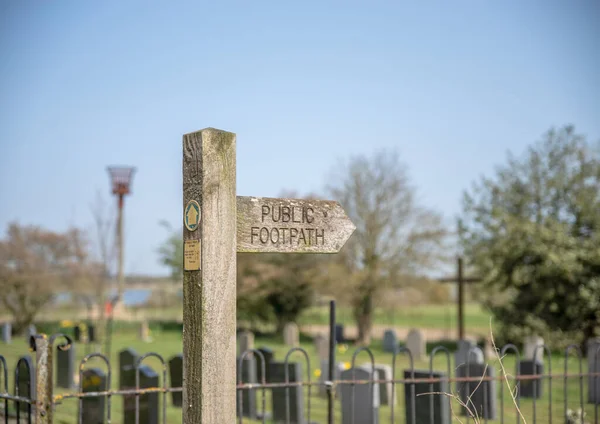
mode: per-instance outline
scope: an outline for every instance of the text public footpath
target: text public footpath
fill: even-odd
[[[298,226],[292,224],[299,224],[310,225],[314,223],[315,219],[314,209],[312,207],[296,206],[274,206],[262,205],[261,210],[261,222],[265,224],[265,220],[269,226],[251,227],[251,244],[275,244],[304,245],[308,246],[324,244],[325,240],[325,230],[317,228],[313,225],[312,227]],[[278,223],[287,224],[287,226],[277,226]]]

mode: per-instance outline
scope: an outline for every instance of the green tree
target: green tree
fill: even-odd
[[[506,331],[518,327],[526,327],[533,331],[558,330],[577,333],[583,340],[600,333],[600,153],[581,136],[576,134],[572,125],[550,130],[541,141],[531,146],[520,159],[510,155],[506,164],[498,168],[493,177],[483,178],[464,194],[460,236],[465,253],[482,276],[489,295],[486,303]]]
[[[176,231],[165,221],[161,221],[160,225],[166,229],[169,233],[167,238],[158,249],[159,259],[160,263],[170,269],[171,277],[174,281],[182,281],[183,275],[183,245],[182,230]]]
[[[349,162],[336,168],[337,175],[332,176],[329,188],[332,198],[340,202],[356,226],[355,233],[334,261],[328,273],[340,283],[333,283],[335,293],[350,298],[358,330],[358,343],[370,344],[373,315],[377,299],[385,288],[397,283],[401,275],[414,274],[433,264],[441,258],[442,246],[447,234],[439,214],[420,205],[416,198],[416,190],[409,181],[408,170],[395,152],[381,151],[370,157],[359,156],[351,158]]]

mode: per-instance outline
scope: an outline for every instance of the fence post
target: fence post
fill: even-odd
[[[334,418],[335,394],[336,388],[333,382],[335,379],[335,372],[336,366],[335,362],[336,336],[335,332],[336,322],[336,305],[333,299],[330,303],[329,336],[329,347],[328,380],[327,384],[328,404],[328,424],[334,424]]]
[[[52,414],[53,394],[53,362],[52,341],[46,334],[37,334],[31,338],[30,343],[36,354],[36,365],[35,369],[36,375],[36,386],[35,390],[36,396],[35,415],[37,424],[52,424],[53,420]]]

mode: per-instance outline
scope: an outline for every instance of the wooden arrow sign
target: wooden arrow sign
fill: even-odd
[[[337,253],[343,246],[355,230],[355,226],[348,217],[339,203],[334,201],[249,197],[237,196],[237,251],[261,253],[273,252],[286,253]]]

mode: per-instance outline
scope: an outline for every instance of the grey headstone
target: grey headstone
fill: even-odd
[[[293,323],[294,322],[290,322],[285,325],[283,331],[284,344],[291,347],[295,347],[299,345],[299,330],[297,324]]]
[[[542,376],[533,380],[520,380],[518,392],[519,396],[525,398],[540,398],[542,394],[543,384]],[[532,360],[522,360],[519,364],[520,375],[543,375],[543,365],[541,362]]]
[[[411,353],[414,361],[419,361],[423,360],[426,354],[426,343],[425,338],[423,334],[420,330],[416,329],[411,329],[406,339],[406,347]]]
[[[325,359],[320,361],[319,391],[319,395],[323,396],[327,395],[327,391],[324,383],[328,380],[329,366],[329,361]],[[341,372],[344,371],[344,363],[338,362],[334,368],[334,373],[333,380],[335,381],[340,380]],[[339,391],[336,390],[335,395],[337,398],[339,395]]]
[[[588,371],[590,373],[600,373],[600,338],[597,338],[588,340],[587,345]],[[590,376],[588,378],[588,403],[596,404],[600,404],[600,376]],[[595,391],[593,390],[595,385]]]
[[[158,424],[159,420],[159,393],[156,392],[139,395],[139,424]],[[145,365],[139,366],[139,389],[145,388],[159,387],[159,376],[153,369]],[[136,395],[124,395],[123,420],[124,424],[135,424],[136,402]],[[127,388],[136,388],[136,374],[134,369],[133,374],[127,373],[125,384]],[[133,375],[133,379],[129,378]]]
[[[74,341],[77,342],[81,342],[85,339],[84,338],[82,329],[80,325],[76,325],[73,329],[74,333]]]
[[[405,389],[404,387],[405,399],[406,423],[412,423],[412,411],[413,406],[412,399],[414,399],[415,412],[415,424],[423,423],[446,424],[450,424],[451,420],[450,407],[449,399],[444,395],[430,395],[427,393],[450,393],[448,382],[443,380],[449,377],[444,373],[434,371],[431,373],[428,371],[414,370],[414,379],[421,379],[430,378],[439,379],[439,381],[432,383],[405,383]],[[404,379],[412,379],[412,372],[409,370],[404,370]],[[432,421],[430,407],[433,403],[433,419]],[[414,386],[414,398],[412,390]]]
[[[497,413],[496,380],[486,381],[478,381],[460,382],[457,383],[457,390],[462,401],[466,404],[470,395],[469,408],[481,418],[492,420],[496,419]],[[484,376],[484,370],[486,377],[495,378],[495,368],[487,367],[483,364],[471,363],[467,365],[461,365],[457,368],[456,373],[457,377],[463,377],[480,378]],[[468,415],[467,411],[463,408],[461,408],[462,415]]]
[[[245,352],[249,350],[254,349],[254,334],[249,331],[243,331],[238,334],[238,342],[239,354],[240,356]],[[246,357],[250,357],[247,354]]]
[[[92,343],[96,342],[95,331],[95,326],[92,324],[88,324],[87,330],[88,332],[88,343]]]
[[[458,366],[468,363],[466,362],[480,364],[484,363],[484,357],[483,353],[480,348],[478,348],[475,342],[471,340],[459,340],[457,346],[457,350],[454,355],[455,359],[455,370]]]
[[[265,364],[265,381],[270,383],[270,369],[269,364],[273,361],[274,355],[274,350],[264,346],[257,349],[263,356]],[[258,382],[261,383],[262,379],[262,362],[260,356],[256,355],[256,377]]]
[[[239,408],[240,394],[241,392],[242,406],[242,416],[252,419],[257,419],[256,396],[256,389],[238,389],[236,392],[236,416],[239,416]],[[242,384],[246,384],[250,383],[255,384],[257,383],[256,370],[256,357],[248,357],[246,356],[242,365],[241,380],[239,379],[240,373],[240,369],[239,358],[236,358],[236,385],[238,381]]]
[[[319,334],[314,337],[315,349],[320,360],[327,359],[329,358],[329,339],[325,335]]]
[[[170,387],[173,388],[178,388],[183,386],[183,354],[178,354],[171,358],[169,361]],[[182,392],[172,392],[172,405],[175,407],[182,407]]]
[[[380,364],[375,364],[375,380],[382,381],[387,381],[382,383],[378,383],[379,389],[379,401],[380,405],[391,405],[392,403],[396,406],[396,396],[392,397],[393,378],[392,371],[392,367],[388,365]],[[370,372],[371,368],[371,364],[370,363],[364,364],[360,367]]]
[[[398,343],[398,339],[395,331],[391,329],[389,329],[384,332],[383,343],[383,350],[386,352],[392,353],[397,352],[399,346]]]
[[[62,388],[70,389],[74,387],[75,363],[76,358],[75,353],[75,344],[73,343],[69,349],[64,351],[59,349],[57,345],[56,358],[56,386]]]
[[[336,324],[335,327],[335,337],[336,343],[345,343],[346,339],[345,340],[344,329],[344,325],[342,324]]]
[[[286,423],[286,398],[289,392],[289,408],[290,424],[305,424],[304,413],[304,389],[301,387],[294,387],[284,388],[272,388],[272,401],[273,423]],[[270,366],[271,383],[285,383],[285,363],[281,362],[272,362]],[[303,381],[302,367],[300,363],[288,363],[288,375],[290,383],[299,382]]]
[[[29,346],[31,337],[36,335],[37,333],[36,325],[32,324],[28,326],[28,327],[26,335],[26,338],[27,346],[28,344]]]
[[[97,397],[86,397],[82,398],[81,407],[81,411],[83,419],[83,423],[90,424],[105,424],[105,412],[106,396],[99,396]],[[81,386],[83,392],[94,392],[105,391],[108,389],[107,384],[107,378],[105,373],[101,369],[95,368],[91,368],[83,371]]]
[[[523,349],[523,358],[530,360],[536,359],[540,362],[543,361],[544,351],[542,347],[544,344],[544,338],[534,335],[525,337]],[[540,346],[539,348],[536,349],[537,346]]]
[[[18,378],[15,382],[15,395],[21,397],[30,399],[34,399],[35,397],[36,384],[34,364],[30,356],[21,356],[18,361]],[[24,412],[27,412],[30,408],[30,404],[21,402],[17,402],[19,409]],[[33,412],[33,407],[31,409]]]
[[[377,384],[366,383],[362,384],[339,384],[342,413],[342,424],[360,423],[363,424],[379,424],[379,387]],[[372,373],[366,370],[359,368],[353,368],[341,372],[341,380],[346,381],[369,380],[373,379]]]
[[[135,366],[137,359],[138,361],[139,356],[135,350],[131,348],[128,348],[119,352],[119,389],[130,388],[135,388]],[[126,386],[127,381],[133,381],[133,386]]]
[[[10,344],[12,340],[12,325],[10,322],[6,322],[2,324],[2,328],[1,332],[2,342],[7,343],[5,344]]]

